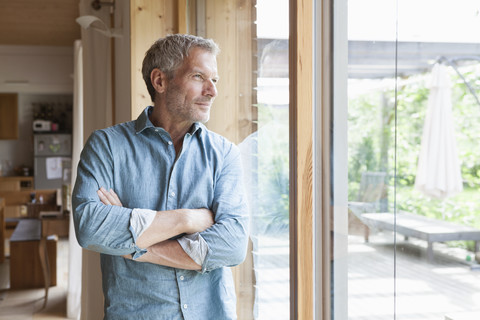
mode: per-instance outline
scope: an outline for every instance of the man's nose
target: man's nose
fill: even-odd
[[[217,95],[218,94],[215,82],[211,80],[209,80],[205,82],[204,93],[204,95],[207,95],[213,98],[215,98]]]

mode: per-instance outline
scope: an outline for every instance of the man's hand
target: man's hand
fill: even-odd
[[[110,205],[123,206],[120,200],[115,192],[111,189],[108,191],[103,187],[101,187],[97,192],[98,195],[102,203],[106,205]]]

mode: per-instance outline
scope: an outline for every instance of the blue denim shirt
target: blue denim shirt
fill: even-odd
[[[153,126],[148,117],[151,107],[147,107],[137,120],[95,131],[89,138],[82,152],[72,199],[76,235],[81,246],[101,253],[101,263],[106,319],[236,319],[236,300],[230,267],[240,264],[245,258],[248,235],[248,215],[246,201],[243,190],[241,160],[238,148],[226,139],[208,130],[201,124],[195,123],[184,139],[182,152],[177,159],[170,135],[161,128]],[[130,218],[133,207],[157,210],[171,210],[181,208],[208,208],[214,212],[215,225],[199,234],[209,247],[200,272],[167,267],[123,258],[125,254],[140,255],[143,251],[135,245],[136,234],[130,224]],[[124,207],[103,205],[95,192],[102,186],[107,189],[112,188],[118,195]]]

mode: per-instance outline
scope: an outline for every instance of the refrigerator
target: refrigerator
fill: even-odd
[[[70,184],[71,174],[72,134],[48,134],[34,134],[34,181],[35,189],[62,189],[63,185]]]

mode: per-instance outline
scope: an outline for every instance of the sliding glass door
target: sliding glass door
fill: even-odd
[[[347,146],[348,194],[348,213],[334,216],[336,236],[335,248],[333,303],[337,315],[344,315],[353,320],[398,319],[412,320],[445,319],[480,319],[480,281],[478,245],[480,238],[480,153],[477,142],[480,130],[480,55],[480,5],[479,1],[387,0],[350,0],[333,2],[349,9],[334,14],[338,28],[345,28],[346,41],[337,41],[334,50],[341,55],[346,49],[348,56],[344,94],[348,97],[347,108],[338,101],[332,105],[334,110],[346,109],[347,117],[343,123],[341,116],[331,118],[334,126],[346,125]],[[342,95],[342,82],[333,76],[336,89]],[[341,175],[337,175],[333,182],[341,184]],[[333,159],[338,158],[346,155],[334,152]],[[346,19],[345,25],[337,19]],[[343,239],[348,243],[342,247]]]

